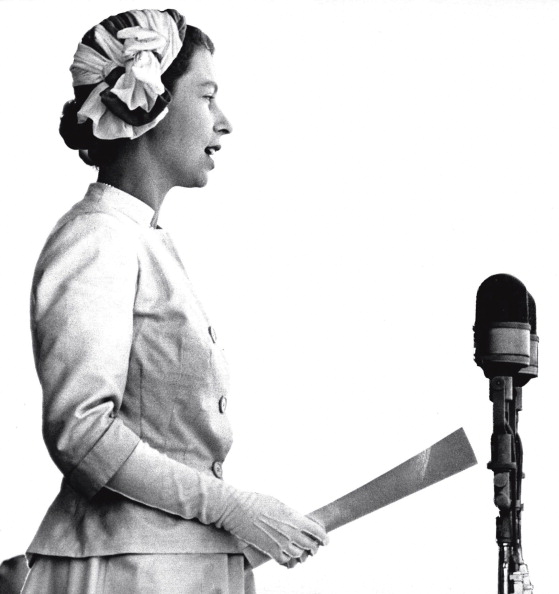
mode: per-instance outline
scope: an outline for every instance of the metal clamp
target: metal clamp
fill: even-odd
[[[510,579],[514,586],[513,594],[523,594],[527,592],[533,592],[534,589],[529,578],[528,569],[527,565],[523,563],[519,566],[519,570],[511,574]]]

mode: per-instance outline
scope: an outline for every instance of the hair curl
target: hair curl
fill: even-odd
[[[79,150],[80,157],[86,164],[98,167],[109,165],[127,144],[134,141],[126,138],[107,140],[97,138],[93,135],[91,119],[80,125],[76,115],[92,90],[92,85],[74,87],[74,99],[64,105],[60,122],[59,131],[67,146],[74,150]],[[161,77],[162,83],[172,96],[177,82],[189,69],[193,55],[198,48],[205,48],[213,54],[215,50],[214,44],[209,37],[198,28],[187,25],[182,46],[175,58]],[[115,32],[128,25],[126,21],[127,12],[105,19],[102,24],[110,24]],[[175,11],[170,11],[175,19],[182,16]],[[83,38],[92,35],[93,28]]]

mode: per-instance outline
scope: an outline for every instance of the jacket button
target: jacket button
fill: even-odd
[[[212,469],[215,476],[220,479],[223,477],[223,470],[222,463],[218,461],[215,461],[212,466]]]
[[[224,396],[222,396],[219,401],[219,410],[222,414],[225,413],[227,406],[227,398]]]
[[[208,331],[213,342],[214,343],[216,343],[217,339],[216,333],[213,327],[211,325],[209,328],[208,326]]]

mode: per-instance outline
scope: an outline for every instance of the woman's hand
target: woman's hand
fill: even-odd
[[[271,496],[237,491],[230,497],[221,517],[216,524],[268,555],[282,565],[293,567],[316,553],[319,546],[327,544],[328,537],[323,527],[315,521],[302,515]]]

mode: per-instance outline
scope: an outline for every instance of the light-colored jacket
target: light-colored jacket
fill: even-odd
[[[221,478],[222,466],[233,438],[225,411],[228,386],[227,366],[213,330],[199,302],[169,236],[153,223],[154,211],[139,200],[106,184],[92,183],[84,199],[76,205],[56,224],[39,258],[32,286],[31,321],[36,366],[44,396],[43,438],[54,461],[64,475],[61,491],[48,511],[27,553],[80,557],[124,553],[239,552],[243,547],[235,537],[217,528],[181,518],[137,503],[105,487],[142,439],[172,460]]]

